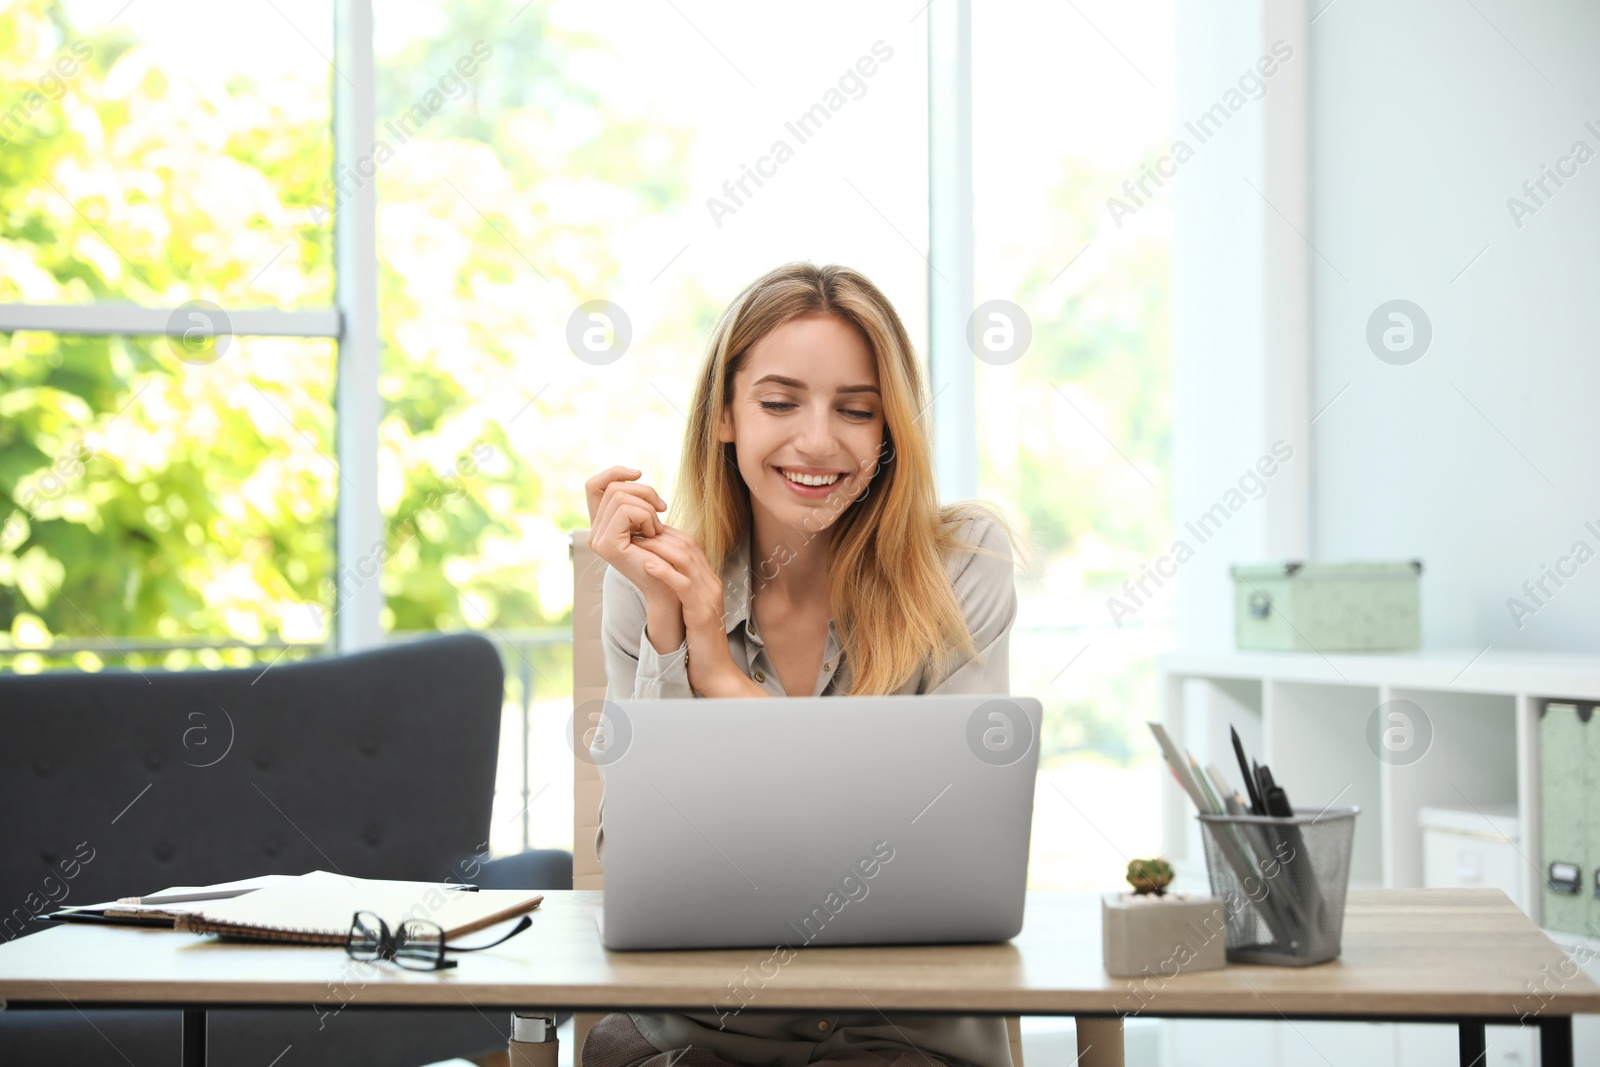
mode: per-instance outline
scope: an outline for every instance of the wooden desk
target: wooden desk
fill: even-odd
[[[1483,1052],[1484,1023],[1540,1025],[1544,1067],[1571,1067],[1571,1015],[1600,1012],[1600,990],[1498,890],[1353,890],[1348,901],[1341,959],[1306,969],[1235,964],[1218,971],[1114,980],[1102,970],[1098,897],[1091,893],[1029,892],[1025,928],[1013,942],[985,945],[801,949],[771,977],[749,981],[744,1010],[892,1011],[1099,1016],[1148,1015],[1457,1023],[1464,1065]],[[185,1011],[185,1063],[203,1063],[205,1008],[311,1005],[327,1011],[380,1006],[450,1009],[464,1006],[602,1011],[646,1008],[709,1012],[741,1007],[728,988],[774,954],[771,949],[617,953],[600,948],[594,920],[602,895],[597,892],[549,892],[530,930],[498,948],[462,957],[459,969],[430,973],[407,972],[388,964],[358,964],[334,949],[233,944],[167,931],[65,925],[0,946],[0,996],[10,1009],[142,1007]]]

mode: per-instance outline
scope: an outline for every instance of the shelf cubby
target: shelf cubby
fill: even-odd
[[[1431,806],[1470,810],[1518,802],[1516,698],[1506,694],[1432,690],[1385,686],[1381,690],[1381,705],[1397,714],[1424,715],[1429,736],[1426,750],[1407,761],[1382,763],[1383,793],[1384,885],[1415,888],[1423,884],[1422,843],[1419,815],[1422,808]],[[1484,832],[1493,832],[1493,824],[1485,817]]]
[[[1297,810],[1318,810],[1325,807],[1359,807],[1351,863],[1351,884],[1360,887],[1378,887],[1384,885],[1384,862],[1380,762],[1371,754],[1366,736],[1369,719],[1380,698],[1380,689],[1369,686],[1332,686],[1270,679],[1264,683],[1265,733],[1260,751]]]
[[[1539,709],[1546,699],[1600,701],[1600,656],[1461,650],[1381,654],[1230,652],[1169,653],[1160,660],[1162,720],[1177,745],[1236,780],[1239,772],[1228,739],[1228,725],[1236,725],[1248,752],[1266,761],[1297,807],[1353,804],[1360,807],[1351,877],[1353,886],[1402,887],[1422,885],[1420,810],[1431,805],[1464,810],[1514,803],[1521,824],[1518,848],[1526,860],[1521,905],[1536,922],[1540,917]],[[1204,857],[1192,806],[1169,776],[1163,775],[1163,849],[1187,881],[1205,883]],[[1381,710],[1395,700],[1406,714],[1426,716],[1429,737],[1418,759],[1385,750],[1382,731],[1390,725]]]

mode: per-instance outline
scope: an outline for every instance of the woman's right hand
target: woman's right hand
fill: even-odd
[[[645,572],[643,564],[657,557],[635,544],[636,539],[654,537],[661,533],[664,524],[656,512],[666,510],[667,504],[651,486],[634,481],[642,475],[639,471],[617,466],[596,474],[585,482],[587,503],[590,516],[589,546],[644,593],[648,605],[677,605],[677,598],[669,586]]]

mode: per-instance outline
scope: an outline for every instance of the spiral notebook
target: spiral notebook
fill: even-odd
[[[320,870],[272,884],[245,895],[202,904],[194,912],[177,917],[176,929],[237,940],[332,946],[344,946],[356,911],[374,912],[393,929],[411,919],[431,921],[444,929],[446,941],[528,913],[539,906],[544,895],[521,890],[454,891],[439,883],[359,879]]]

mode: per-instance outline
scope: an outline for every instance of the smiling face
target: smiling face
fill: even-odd
[[[777,327],[750,347],[744,366],[736,373],[719,423],[718,441],[735,442],[738,467],[751,495],[752,509],[781,525],[814,533],[828,526],[867,489],[879,464],[885,425],[876,364],[866,338],[852,323],[829,314],[793,319]]]

